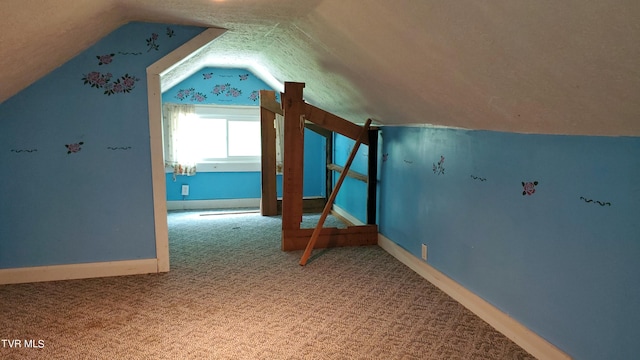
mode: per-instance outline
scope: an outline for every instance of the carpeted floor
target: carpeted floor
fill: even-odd
[[[316,250],[305,268],[298,265],[302,251],[287,253],[280,251],[280,218],[249,213],[225,215],[188,211],[169,213],[171,272],[160,274],[0,286],[0,339],[23,339],[44,340],[42,349],[8,348],[8,343],[0,343],[0,358],[5,359],[532,359],[529,354],[377,246]],[[305,217],[303,227],[315,227],[316,217]],[[326,226],[336,225],[336,220],[330,217]]]

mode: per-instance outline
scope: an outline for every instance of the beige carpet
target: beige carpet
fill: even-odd
[[[246,214],[200,216],[198,212],[177,212],[169,214],[171,273],[161,274],[0,286],[0,339],[44,340],[44,348],[34,349],[0,347],[0,358],[5,359],[532,359],[530,355],[377,246],[316,250],[305,268],[297,265],[302,252],[285,253],[279,250],[280,218]],[[305,218],[305,226],[313,227],[317,217]]]

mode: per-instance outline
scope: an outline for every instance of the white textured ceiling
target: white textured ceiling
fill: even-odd
[[[169,86],[203,66],[232,60],[262,65],[279,81],[306,82],[305,97],[309,102],[356,122],[371,118],[382,124],[422,123],[456,127],[532,133],[640,136],[640,2],[636,0],[535,0],[487,0],[447,1],[425,0],[88,0],[1,0],[0,13],[7,14],[0,23],[0,101],[4,101],[124,23],[131,21],[145,21],[227,28],[225,34],[163,78],[163,86]]]

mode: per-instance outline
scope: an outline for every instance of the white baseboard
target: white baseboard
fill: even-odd
[[[539,359],[571,359],[571,357],[503,312],[426,263],[416,257],[383,235],[378,234],[378,245],[390,254],[457,301],[528,352]]]
[[[246,208],[251,207],[260,208],[260,198],[248,198],[246,199],[230,199],[208,200],[189,200],[167,201],[167,210],[189,210],[212,209]]]
[[[0,269],[0,285],[10,284],[66,280],[128,275],[158,273],[158,263],[157,259],[142,259],[140,260],[132,260],[105,262],[61,265]]]

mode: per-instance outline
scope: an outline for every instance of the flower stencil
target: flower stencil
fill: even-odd
[[[191,96],[191,94],[195,92],[195,90],[194,88],[190,88],[188,89],[180,89],[176,95],[175,97],[180,100],[182,101]]]
[[[241,95],[242,93],[242,91],[236,88],[231,88],[226,92],[226,96],[230,96],[237,97]]]
[[[433,172],[438,175],[444,174],[445,171],[444,166],[444,160],[445,160],[444,156],[441,156],[440,160],[437,164],[433,164]]]
[[[180,89],[176,95],[175,98],[179,99],[179,100],[183,101],[188,99],[189,100],[198,102],[202,102],[206,100],[206,95],[200,92],[196,92],[194,88],[190,88],[186,89]]]
[[[113,60],[113,57],[116,55],[113,53],[105,55],[103,55],[96,56],[96,57],[99,61],[98,65],[106,65],[110,64]]]
[[[78,142],[80,143],[67,144],[64,146],[68,149],[67,154],[76,153],[80,151],[81,149],[81,145],[85,144],[82,142]]]
[[[147,52],[154,50],[158,51],[159,49],[159,45],[154,42],[158,39],[159,35],[156,33],[152,33],[151,37],[148,39],[146,39],[146,41],[148,48]]]
[[[104,94],[109,96],[118,93],[128,93],[135,88],[136,82],[141,80],[128,74],[123,75],[114,82],[111,82],[113,75],[110,73],[103,74],[95,71],[87,74],[83,77],[84,84],[88,84],[92,87],[105,89]]]
[[[200,102],[204,102],[206,99],[206,95],[202,93],[198,92],[196,92],[191,98],[192,101]]]
[[[214,87],[212,91],[212,93],[216,95],[217,96],[227,91],[227,90],[232,86],[228,83],[224,84],[219,84]]]
[[[105,90],[104,94],[109,95],[120,93],[128,93],[135,87],[135,83],[141,79],[137,78],[129,75],[130,74],[126,74],[114,82],[105,85]]]
[[[538,184],[538,181],[535,181],[531,182],[522,182],[523,190],[522,195],[531,195],[535,193],[535,186],[539,185]]]
[[[84,84],[89,84],[91,87],[100,88],[104,87],[109,82],[113,75],[110,73],[103,74],[99,72],[94,71],[87,74],[83,77]]]

